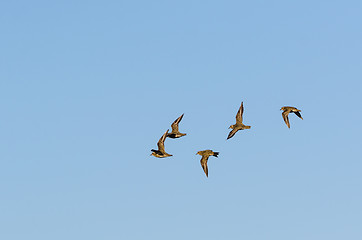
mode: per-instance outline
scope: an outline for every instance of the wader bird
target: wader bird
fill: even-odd
[[[168,132],[167,137],[172,138],[178,138],[186,135],[186,133],[180,133],[179,130],[179,126],[178,126],[180,121],[181,121],[184,115],[183,113],[181,116],[174,121],[171,125],[172,129],[171,133],[169,133]]]
[[[172,155],[165,152],[164,143],[165,140],[169,130],[167,130],[162,136],[159,140],[157,144],[158,146],[158,150],[151,149],[152,153],[150,154],[156,157],[161,158],[172,156]]]
[[[236,124],[230,126],[229,129],[231,128],[232,129],[229,134],[227,138],[228,139],[234,136],[237,131],[246,129],[250,129],[252,127],[250,126],[245,125],[242,123],[243,119],[243,113],[244,109],[243,106],[243,102],[242,102],[240,107],[237,113],[236,118]]]
[[[207,177],[208,177],[208,168],[207,164],[209,156],[213,156],[218,157],[219,152],[214,152],[211,150],[205,150],[203,151],[198,151],[196,155],[197,155],[197,154],[202,156],[201,160],[200,161],[202,167]]]
[[[288,116],[290,112],[292,112],[296,114],[297,116],[303,120],[303,119],[300,113],[301,110],[297,109],[298,108],[287,106],[285,106],[280,109],[281,110],[283,110],[282,116],[285,122],[289,129],[290,127],[290,125]]]

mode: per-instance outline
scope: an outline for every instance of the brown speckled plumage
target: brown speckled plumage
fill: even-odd
[[[303,120],[303,119],[300,113],[302,111],[294,107],[289,106],[285,106],[280,109],[281,110],[283,111],[282,116],[285,122],[289,129],[290,127],[290,125],[288,116],[290,112],[292,112],[296,114],[297,116]]]
[[[172,155],[165,152],[164,142],[168,133],[169,130],[167,130],[162,136],[159,140],[157,144],[158,146],[158,150],[152,149],[150,150],[153,152],[150,154],[156,157],[161,158],[172,156]]]
[[[207,164],[209,156],[213,156],[218,157],[219,152],[215,152],[211,150],[204,150],[202,151],[198,151],[197,154],[202,156],[201,160],[200,161],[202,167],[207,177],[208,177],[208,168]]]
[[[243,119],[243,110],[244,112],[243,102],[242,102],[240,107],[237,113],[236,118],[236,124],[230,126],[229,129],[231,128],[232,129],[228,135],[227,139],[229,139],[234,136],[237,131],[246,129],[250,129],[252,127],[250,126],[245,125],[242,123]]]
[[[170,134],[169,132],[167,135],[167,137],[172,138],[179,138],[186,135],[186,133],[180,133],[179,130],[179,126],[178,126],[184,115],[183,113],[182,115],[175,120],[171,125],[172,130]]]

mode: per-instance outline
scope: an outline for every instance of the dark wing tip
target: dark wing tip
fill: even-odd
[[[297,116],[303,120],[302,116],[301,116],[300,112],[296,111],[298,112],[294,112]]]
[[[177,118],[174,122],[174,123],[178,124],[182,119],[184,115],[184,112],[182,115]]]
[[[231,138],[233,135],[232,136],[232,131],[230,131],[228,135],[227,140]]]
[[[229,133],[227,139],[227,140],[231,138],[235,135],[237,131],[236,132],[233,128]]]

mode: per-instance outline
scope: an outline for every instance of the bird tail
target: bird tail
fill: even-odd
[[[213,152],[213,156],[218,157],[219,153],[220,152]]]

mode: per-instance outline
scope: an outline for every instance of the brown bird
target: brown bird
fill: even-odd
[[[208,168],[207,164],[209,156],[213,156],[218,157],[219,152],[214,152],[211,150],[205,150],[203,151],[198,151],[196,155],[197,155],[197,154],[202,156],[201,160],[200,161],[202,167],[207,177],[208,177]]]
[[[167,135],[167,137],[172,138],[178,138],[186,135],[186,133],[180,133],[179,130],[179,126],[178,126],[184,115],[183,113],[182,115],[175,120],[171,125],[172,130],[170,134],[169,132]]]
[[[158,150],[151,149],[152,153],[150,154],[156,157],[161,158],[172,156],[174,156],[165,152],[164,143],[165,140],[169,130],[167,130],[162,136],[159,140],[157,144],[158,146]]]
[[[288,106],[285,106],[280,109],[281,110],[283,110],[282,116],[285,122],[289,129],[290,127],[290,125],[288,116],[290,112],[292,112],[296,114],[297,116],[303,120],[303,119],[300,113],[302,111],[298,109],[297,108]]]
[[[236,124],[230,126],[229,129],[231,128],[232,129],[229,134],[227,138],[228,139],[234,136],[237,131],[246,129],[250,129],[252,127],[250,126],[245,125],[242,123],[243,119],[243,110],[244,112],[243,102],[242,102],[240,107],[237,113],[236,118]]]

